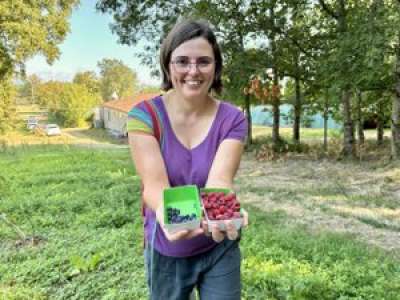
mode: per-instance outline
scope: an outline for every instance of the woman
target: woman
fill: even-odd
[[[216,99],[211,95],[211,91],[220,92],[221,88],[222,57],[214,34],[206,22],[186,20],[176,25],[167,36],[161,48],[160,59],[163,80],[162,87],[167,93],[148,102],[139,103],[130,111],[128,122],[129,141],[134,163],[143,183],[143,199],[145,206],[145,252],[150,298],[159,300],[188,299],[194,287],[197,287],[201,299],[240,299],[240,252],[238,244],[239,233],[230,221],[226,221],[227,229],[224,233],[216,228],[211,228],[212,234],[208,234],[207,223],[203,221],[202,227],[191,231],[186,230],[171,234],[163,229],[162,198],[163,190],[169,187],[194,184],[200,187],[214,187],[233,188],[233,179],[238,168],[243,150],[245,137],[247,132],[247,123],[241,111],[227,103]],[[247,225],[248,213],[244,212],[243,226]]]

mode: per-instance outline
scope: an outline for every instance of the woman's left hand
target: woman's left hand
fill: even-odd
[[[219,243],[219,242],[223,241],[226,237],[230,240],[236,240],[239,236],[239,232],[231,220],[226,220],[225,223],[226,231],[221,231],[217,225],[215,225],[211,227],[211,235],[214,241]],[[243,217],[242,226],[240,227],[244,228],[248,226],[248,212],[243,209],[241,210]],[[202,227],[203,227],[205,233],[209,233],[207,221],[203,221]]]

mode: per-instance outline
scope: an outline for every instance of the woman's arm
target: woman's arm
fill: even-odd
[[[225,139],[220,145],[218,149],[211,167],[209,175],[207,180],[206,187],[217,187],[233,189],[233,180],[239,167],[241,156],[243,152],[244,146],[242,142],[238,140],[230,139]]]
[[[163,215],[163,193],[164,189],[170,187],[169,182],[164,161],[161,154],[160,147],[154,136],[135,133],[129,133],[128,136],[132,159],[133,159],[137,172],[141,179],[144,187],[143,194],[143,201],[145,202],[146,206],[156,212],[156,217],[162,228],[164,224]],[[164,230],[165,236],[171,241],[182,239],[189,239],[197,235],[205,233],[200,227],[198,230],[184,230],[171,234]]]
[[[142,181],[144,189],[143,192],[143,200],[148,207],[154,211],[156,211],[162,203],[164,189],[169,187],[169,182],[164,162],[160,151],[160,147],[157,141],[153,136],[141,134],[129,133],[128,136],[131,153],[132,158],[136,168],[136,170]]]

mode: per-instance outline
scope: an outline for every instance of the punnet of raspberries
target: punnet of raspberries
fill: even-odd
[[[238,218],[241,218],[240,211],[240,203],[238,202],[234,193],[229,193],[225,194],[224,192],[202,192],[201,195],[203,206],[207,214],[209,220],[226,220]]]

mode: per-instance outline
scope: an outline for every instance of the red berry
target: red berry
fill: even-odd
[[[240,218],[241,216],[239,212],[234,212],[233,214],[233,218]]]
[[[224,216],[225,215],[220,214],[216,216],[216,219],[219,220],[223,220]]]

